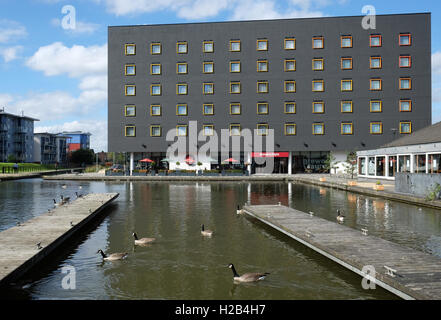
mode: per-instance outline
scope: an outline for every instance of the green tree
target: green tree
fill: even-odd
[[[79,165],[86,164],[93,164],[94,162],[94,153],[92,150],[88,149],[78,149],[80,150],[73,151],[71,155],[71,162],[72,162]]]
[[[351,179],[353,179],[357,169],[357,155],[355,151],[351,151],[347,153],[346,166],[346,173],[351,175]]]
[[[332,152],[329,152],[326,157],[325,161],[324,162],[324,169],[330,172],[331,168],[332,168],[333,164],[336,159]]]

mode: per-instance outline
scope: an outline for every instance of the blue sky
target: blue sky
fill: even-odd
[[[121,0],[0,0],[0,108],[5,107],[7,112],[20,113],[40,119],[36,124],[36,131],[58,132],[64,130],[80,130],[92,132],[91,146],[96,151],[107,150],[107,25],[114,25],[174,23],[307,17],[361,15],[363,6],[374,5],[377,14],[432,12],[432,63],[433,99],[432,114],[433,122],[441,121],[441,39],[437,36],[441,31],[441,3],[437,1],[422,0],[418,1],[378,0],[363,1],[353,0],[140,0],[133,1]],[[61,9],[66,5],[74,6],[76,18],[76,27],[73,31],[62,28],[66,16]]]

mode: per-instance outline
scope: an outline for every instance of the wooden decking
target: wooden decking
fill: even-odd
[[[60,247],[65,241],[74,236],[77,235],[78,231],[94,218],[111,202],[118,197],[119,193],[108,193],[104,194],[88,194],[69,203],[54,209],[46,213],[0,233],[0,286],[5,285],[15,280],[36,265],[55,249]]]
[[[362,271],[364,266],[373,266],[376,272],[375,280],[376,284],[404,299],[441,300],[441,259],[435,256],[411,249],[374,236],[364,235],[362,230],[357,230],[312,215],[294,209],[279,205],[262,205],[256,206],[244,205],[243,212],[278,230],[323,255],[362,276],[366,275],[366,271]],[[390,276],[390,269],[397,270]]]

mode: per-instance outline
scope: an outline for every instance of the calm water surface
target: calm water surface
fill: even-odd
[[[362,289],[360,277],[285,236],[258,222],[235,214],[236,206],[249,201],[253,204],[283,204],[307,212],[312,211],[318,216],[335,222],[335,211],[339,208],[346,212],[345,226],[358,229],[368,227],[370,234],[441,257],[441,211],[425,208],[328,189],[292,183],[155,183],[141,182],[125,183],[44,181],[39,178],[0,183],[0,230],[4,230],[47,211],[61,194],[74,198],[74,192],[117,192],[121,194],[108,210],[108,216],[91,232],[81,238],[59,258],[0,295],[24,299],[395,299],[392,295],[380,288],[368,291]],[[226,267],[229,262],[234,263],[239,273],[252,272],[271,272],[266,281],[250,284],[233,284],[232,271]],[[65,290],[60,286],[63,278],[62,268],[69,265],[76,268],[76,290]],[[126,251],[130,254],[125,261],[104,262],[96,252],[100,248],[109,253]],[[157,242],[148,247],[134,247],[131,234],[135,230],[140,237],[157,237]],[[211,239],[204,239],[199,232],[202,223],[215,232]]]

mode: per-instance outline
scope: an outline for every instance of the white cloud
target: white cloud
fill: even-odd
[[[91,34],[98,30],[100,26],[99,24],[92,23],[80,21],[77,20],[75,24],[75,29],[66,29],[65,32],[69,34]],[[61,20],[57,18],[55,18],[51,20],[51,24],[56,27],[62,28],[61,24]]]
[[[16,59],[19,58],[19,53],[23,50],[23,46],[14,46],[12,47],[0,48],[0,55],[3,59],[5,63],[7,63]]]
[[[87,121],[78,121],[66,122],[62,124],[58,125],[48,126],[36,126],[34,132],[42,132],[57,133],[65,131],[77,131],[90,132],[92,135],[90,140],[91,142],[91,148],[96,152],[107,151],[107,121],[85,120]]]
[[[24,26],[17,22],[9,20],[3,19],[1,20],[0,21],[0,43],[5,43],[14,42],[18,39],[25,37],[27,34],[26,28]]]
[[[432,73],[435,75],[441,75],[441,52],[439,51],[432,54]]]
[[[170,11],[175,12],[177,16],[189,20],[199,20],[205,18],[214,17],[224,11],[229,13],[229,20],[260,19],[290,18],[301,17],[315,17],[325,15],[319,9],[329,5],[344,4],[348,0],[288,0],[283,7],[278,1],[272,0],[218,0],[214,1],[210,0],[134,0],[128,5],[127,1],[123,0],[103,0],[99,2],[105,3],[107,10],[117,16],[132,15],[162,11]]]
[[[70,77],[76,78],[86,76],[98,74],[105,74],[107,71],[107,44],[100,46],[93,46],[87,47],[79,45],[75,45],[70,48],[65,46],[60,42],[56,42],[47,46],[40,47],[36,53],[32,57],[27,60],[26,65],[34,70],[42,71],[47,76],[51,76],[60,75],[66,73]]]

